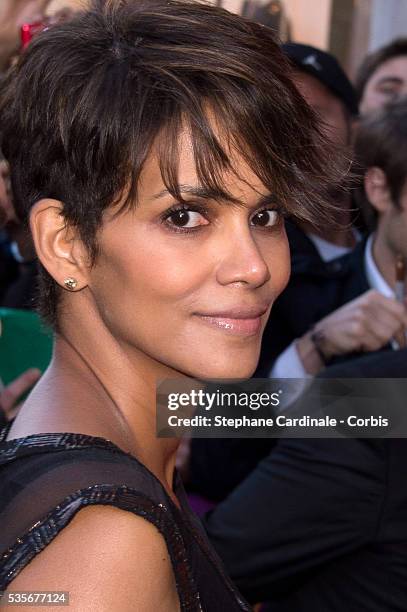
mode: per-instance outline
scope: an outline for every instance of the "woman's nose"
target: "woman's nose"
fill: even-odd
[[[270,279],[270,272],[267,264],[259,247],[251,233],[250,229],[247,226],[244,231],[236,231],[232,234],[224,238],[223,243],[219,250],[221,256],[217,271],[217,279],[220,284],[225,285],[237,283],[243,283],[249,286],[257,287],[262,285]]]

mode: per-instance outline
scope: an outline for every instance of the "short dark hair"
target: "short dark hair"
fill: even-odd
[[[222,172],[230,167],[231,162],[215,133],[208,116],[208,108],[214,112],[230,143],[237,147],[252,169],[290,214],[316,224],[327,219],[325,197],[328,187],[341,178],[334,162],[335,154],[328,151],[316,117],[292,84],[287,63],[270,30],[224,10],[199,2],[184,0],[99,0],[87,11],[40,34],[30,45],[10,74],[0,99],[0,122],[5,156],[10,161],[16,209],[21,219],[27,219],[32,205],[41,198],[54,198],[63,202],[63,214],[68,224],[76,226],[93,259],[97,256],[96,234],[105,209],[125,197],[124,206],[136,205],[138,180],[144,163],[159,133],[165,142],[160,152],[160,166],[165,186],[182,202],[177,181],[177,140],[181,127],[186,123],[191,130],[198,178],[221,198],[230,198],[221,182]],[[42,268],[40,306],[46,320],[55,326],[60,287]]]
[[[407,98],[403,98],[388,105],[381,111],[367,116],[361,120],[356,133],[355,142],[355,162],[358,174],[363,177],[369,168],[376,167],[380,168],[385,175],[392,200],[396,207],[400,207],[400,198],[407,181]],[[368,200],[363,187],[363,179],[356,191],[356,197],[365,217],[369,229],[373,231],[377,224],[377,213]]]
[[[387,45],[380,48],[367,56],[359,67],[355,80],[355,87],[358,104],[359,104],[363,96],[366,85],[374,73],[381,65],[389,60],[399,56],[407,56],[407,38],[397,38]]]

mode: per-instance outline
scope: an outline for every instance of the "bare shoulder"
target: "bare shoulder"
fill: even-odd
[[[84,612],[97,610],[102,612],[114,610],[148,612],[158,610],[173,612],[180,608],[170,559],[164,538],[154,526],[146,520],[129,512],[108,506],[97,506],[81,509],[73,519],[43,551],[32,560],[10,584],[8,591],[70,591],[70,610]]]

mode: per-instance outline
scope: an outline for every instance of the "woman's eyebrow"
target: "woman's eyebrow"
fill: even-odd
[[[275,195],[271,193],[270,193],[260,197],[256,204],[256,207],[275,206],[277,206],[278,203]]]
[[[218,191],[208,189],[208,188],[201,186],[196,186],[185,184],[178,185],[179,193],[191,195],[205,199],[219,199],[220,195]],[[165,189],[152,196],[151,200],[156,200],[169,195],[172,195],[168,189]]]
[[[195,186],[184,184],[182,184],[178,187],[181,194],[191,195],[202,199],[213,200],[219,203],[221,200],[225,201],[225,195],[215,190],[212,190],[202,186]],[[276,204],[275,196],[270,193],[269,194],[261,195],[253,207],[259,207]],[[172,194],[168,189],[164,189],[151,197],[151,200],[157,200],[161,198]],[[231,196],[226,200],[237,205],[245,206],[246,202],[236,199]]]

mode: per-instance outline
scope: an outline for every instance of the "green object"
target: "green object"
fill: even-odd
[[[50,362],[52,351],[52,332],[45,327],[36,313],[23,310],[0,308],[0,321],[1,325],[0,338],[0,378],[5,385],[12,381],[29,368],[38,368],[43,372]]]

